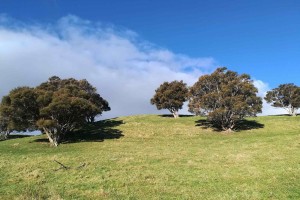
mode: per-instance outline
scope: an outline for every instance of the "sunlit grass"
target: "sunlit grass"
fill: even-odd
[[[103,128],[90,130],[94,127],[85,129],[95,134],[90,139],[87,135],[82,141],[75,139],[56,148],[50,147],[46,141],[42,140],[45,136],[37,136],[14,139],[0,142],[0,199],[300,199],[300,117],[279,116],[251,118],[250,121],[255,120],[259,126],[228,134],[207,129],[198,125],[199,117],[184,117],[177,119],[152,115],[143,115],[118,118],[97,124]],[[71,169],[65,170],[53,160],[60,162]],[[110,137],[111,134],[119,137]]]

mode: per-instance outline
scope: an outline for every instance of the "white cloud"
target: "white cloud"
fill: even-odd
[[[155,106],[150,105],[150,99],[153,95],[156,88],[164,81],[182,80],[191,86],[195,83],[200,75],[213,71],[217,67],[214,58],[192,58],[186,55],[177,54],[167,49],[163,49],[139,38],[137,33],[111,25],[105,25],[84,20],[74,16],[68,16],[61,19],[56,24],[44,25],[32,25],[14,20],[4,15],[0,15],[0,97],[7,94],[13,88],[24,85],[35,86],[45,81],[52,75],[57,75],[63,78],[73,77],[79,79],[86,79],[94,85],[102,96],[109,101],[112,111],[104,113],[103,118],[136,114],[159,113],[167,113],[167,111],[157,111]],[[263,97],[269,89],[269,85],[257,79],[254,83],[259,90],[259,95]],[[263,115],[286,113],[281,109],[275,109],[264,102]],[[179,113],[188,114],[187,106]]]
[[[16,21],[0,15],[0,98],[15,87],[24,85],[35,86],[45,81],[52,75],[57,75],[63,78],[73,77],[79,79],[86,79],[97,87],[99,93],[110,102],[112,111],[105,113],[103,117],[113,117],[125,115],[151,113],[159,113],[154,106],[150,105],[150,99],[153,95],[155,90],[163,81],[182,80],[192,85],[200,75],[211,71],[216,67],[214,58],[194,58],[184,55],[175,54],[169,50],[160,48],[139,38],[136,33],[115,27],[92,22],[72,16],[68,16],[61,19],[55,24],[49,25],[31,25]]]

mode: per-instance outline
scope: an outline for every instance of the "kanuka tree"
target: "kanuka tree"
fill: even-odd
[[[93,122],[97,115],[101,115],[103,111],[109,111],[110,109],[108,102],[99,95],[94,87],[85,80],[77,80],[72,78],[66,79],[61,79],[57,76],[53,76],[47,81],[35,88],[29,88],[25,87],[12,90],[7,96],[3,97],[0,109],[0,116],[7,131],[41,130],[42,132],[46,134],[51,144],[55,146],[59,144],[66,133],[71,132],[76,128],[78,128],[89,122]],[[27,93],[23,92],[27,90],[29,91]]]
[[[152,105],[156,105],[157,109],[159,110],[163,109],[167,109],[173,114],[174,118],[175,118],[179,117],[178,112],[179,109],[182,109],[183,103],[187,100],[188,90],[187,85],[181,81],[174,81],[170,82],[165,82],[161,84],[159,88],[155,90],[155,95],[151,99],[150,101]]]
[[[292,116],[296,116],[298,108],[300,108],[300,87],[297,86],[292,83],[287,83],[289,84],[282,84],[275,88],[270,91],[268,91],[264,99],[268,102],[266,103],[272,103],[272,106],[276,107],[283,108]]]
[[[216,71],[209,75],[201,76],[197,82],[190,88],[189,97],[189,112],[196,113],[202,112],[206,114],[208,121],[212,123],[216,127],[228,132],[232,131],[240,120],[247,116],[255,116],[256,114],[261,112],[262,106],[262,99],[256,95],[258,91],[251,80],[249,75],[245,74],[240,75],[224,67],[216,69]]]
[[[18,131],[35,130],[35,123],[38,118],[39,113],[38,106],[36,102],[37,96],[33,88],[25,87],[19,87],[12,90],[8,96],[3,96],[0,106],[0,130],[5,139],[13,131]]]

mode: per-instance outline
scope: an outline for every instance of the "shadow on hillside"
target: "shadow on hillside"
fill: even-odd
[[[284,116],[293,117],[291,115],[287,114],[277,114],[275,115],[266,115],[269,116]],[[296,115],[296,116],[300,115],[298,112]]]
[[[109,119],[105,120],[103,120],[96,122],[88,124],[84,127],[82,128],[66,134],[61,143],[68,143],[87,142],[102,142],[107,139],[118,139],[124,136],[120,130],[116,129],[116,127],[125,123],[121,120]],[[34,141],[36,142],[48,142],[50,141],[46,138],[42,138],[44,139],[38,139]]]
[[[19,134],[21,135],[17,134],[12,134],[14,135],[8,135],[8,138],[4,139],[7,140],[15,139],[29,137],[33,136],[31,135],[25,135]],[[0,142],[3,141],[5,140],[0,140]]]
[[[248,120],[244,119],[239,122],[233,130],[237,132],[246,130],[257,129],[264,128],[264,124],[258,123],[257,121],[253,120]],[[215,131],[219,132],[223,131],[221,127],[216,125],[214,125],[210,122],[205,119],[203,119],[195,121],[196,125],[194,126],[199,126],[203,129],[207,129],[210,128],[214,130]]]
[[[169,118],[173,118],[175,117],[171,114],[162,114],[164,115],[159,115],[160,117]],[[179,115],[179,119],[181,117],[192,117],[195,115]]]
[[[73,143],[85,141],[91,141],[95,142],[96,141],[101,142],[105,140],[106,139],[119,139],[119,138],[124,136],[120,130],[114,128],[125,123],[121,120],[106,119],[108,120],[104,120],[92,123],[87,125],[81,129],[75,131],[66,135],[64,139],[63,143]]]

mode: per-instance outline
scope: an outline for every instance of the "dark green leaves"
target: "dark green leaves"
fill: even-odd
[[[7,123],[7,129],[12,130],[21,131],[32,130],[36,129],[35,123],[39,116],[39,110],[38,105],[36,100],[37,98],[37,94],[33,88],[25,87],[19,87],[14,89],[10,92],[8,96],[3,97],[0,108],[0,114],[2,119],[6,119]]]
[[[54,141],[57,145],[61,136],[75,128],[79,127],[88,122],[94,121],[95,117],[110,109],[108,102],[99,95],[94,87],[86,80],[77,80],[72,78],[66,79],[61,79],[56,76],[52,76],[48,81],[41,84],[37,88],[21,87],[12,90],[7,96],[3,97],[0,108],[0,116],[1,130],[11,131],[16,130],[16,131],[35,130],[40,129],[47,133],[50,141]]]
[[[208,120],[219,127],[224,130],[230,130],[234,128],[236,124],[236,122],[242,119],[246,116],[254,116],[256,113],[261,112],[262,104],[261,98],[256,96],[257,90],[250,79],[250,76],[246,74],[239,75],[235,72],[231,71],[226,68],[218,68],[216,71],[209,75],[201,76],[198,81],[190,88],[189,97],[189,111],[196,114],[208,115]]]
[[[175,118],[178,117],[178,110],[182,108],[183,104],[187,99],[188,90],[186,84],[181,81],[175,81],[171,82],[165,82],[159,86],[161,87],[154,91],[156,92],[153,98],[150,100],[151,104],[156,105],[157,109],[167,109],[173,114]]]

